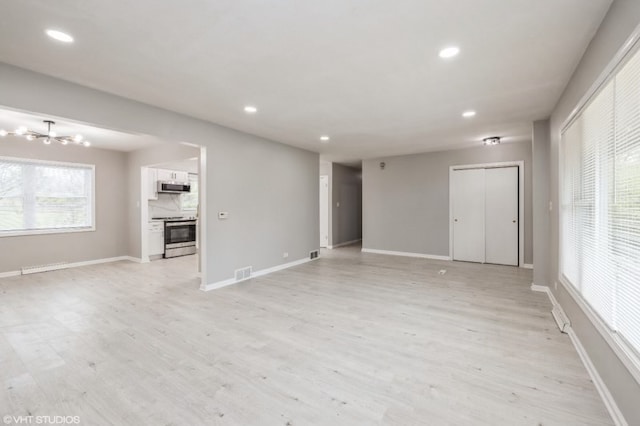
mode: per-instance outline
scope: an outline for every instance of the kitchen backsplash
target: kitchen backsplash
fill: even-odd
[[[149,200],[149,218],[158,217],[180,216],[184,215],[181,209],[181,200],[180,198],[182,194],[176,194],[158,193],[158,200]]]

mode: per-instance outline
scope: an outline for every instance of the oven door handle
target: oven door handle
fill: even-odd
[[[167,222],[166,225],[168,227],[187,226],[194,226],[196,225],[195,222]]]

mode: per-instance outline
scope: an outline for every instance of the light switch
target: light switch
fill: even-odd
[[[218,215],[218,219],[228,219],[229,217],[229,213],[227,212],[219,212]]]

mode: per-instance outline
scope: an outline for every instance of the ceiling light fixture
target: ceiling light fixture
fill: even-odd
[[[463,112],[462,116],[465,118],[471,118],[475,116],[476,116],[476,111],[471,110]]]
[[[447,59],[452,58],[456,56],[460,53],[460,48],[455,46],[450,46],[452,47],[447,47],[442,49],[439,53],[440,58]]]
[[[255,113],[257,112],[257,108],[254,106],[245,106],[244,109],[245,112],[251,114]]]
[[[23,136],[30,141],[39,139],[43,139],[44,144],[50,145],[53,140],[63,145],[67,145],[71,142],[84,145],[86,147],[90,146],[90,141],[83,141],[82,135],[68,136],[58,136],[55,132],[51,131],[51,126],[56,124],[51,120],[43,120],[43,122],[47,124],[47,133],[42,133],[31,130],[24,126],[21,126],[13,132],[0,129],[0,136]]]
[[[321,136],[320,139],[321,141],[326,143],[327,142],[330,140],[330,137],[325,135]]]
[[[49,29],[45,31],[47,32],[46,33],[49,37],[61,42],[68,43],[72,43],[75,39],[70,35],[66,33],[60,31]]]
[[[495,137],[488,137],[483,139],[484,145],[487,146],[493,146],[497,145],[501,143],[501,137],[493,136]]]

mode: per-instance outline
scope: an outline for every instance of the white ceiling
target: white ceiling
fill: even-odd
[[[484,136],[503,135],[510,141],[530,140],[532,120],[548,117],[587,45],[610,5],[612,0],[327,0],[319,1],[281,0],[184,0],[179,2],[76,0],[25,0],[0,2],[0,60],[102,90],[322,153],[326,160],[340,161],[472,146]],[[76,40],[71,46],[52,41],[43,34],[47,27],[72,33]],[[438,50],[453,43],[463,49],[456,59],[445,61],[438,57]],[[249,117],[242,110],[247,103],[258,106],[258,113]],[[472,120],[462,120],[461,113],[469,108],[479,112]],[[332,136],[330,144],[321,144],[318,139],[323,133]]]
[[[199,166],[198,157],[177,161],[158,164],[152,167],[160,168],[177,171],[185,171],[194,174],[198,174]]]
[[[85,140],[90,141],[93,148],[98,148],[122,151],[131,151],[151,146],[163,142],[155,137],[144,135],[136,135],[97,127],[85,124],[74,122],[56,117],[37,115],[12,110],[0,109],[0,128],[9,131],[15,131],[19,126],[24,126],[31,130],[41,133],[47,133],[47,126],[42,120],[51,120],[55,122],[51,130],[56,132],[58,136],[73,136],[77,134],[81,134]]]

